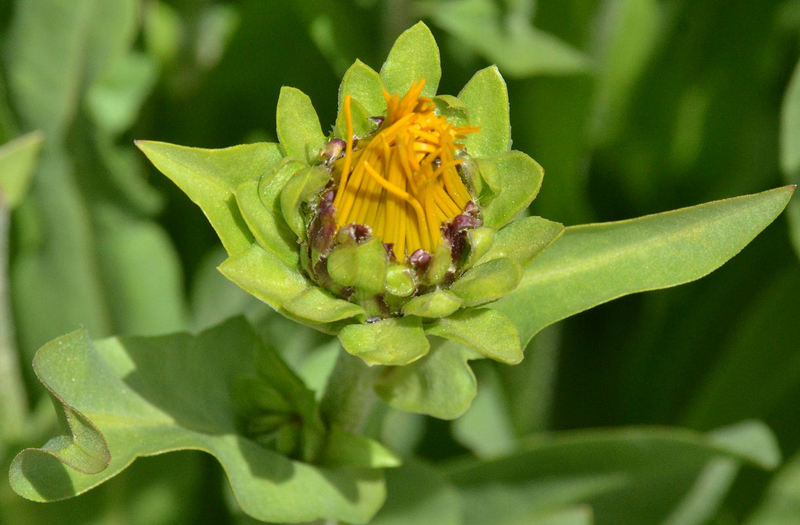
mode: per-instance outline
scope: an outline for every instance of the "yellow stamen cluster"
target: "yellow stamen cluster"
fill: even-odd
[[[414,83],[404,97],[383,91],[387,104],[387,114],[376,133],[359,141],[354,152],[350,94],[345,96],[343,107],[347,132],[345,156],[334,164],[338,185],[334,205],[336,212],[337,229],[350,224],[370,225],[373,235],[392,245],[395,257],[400,262],[420,248],[432,253],[442,239],[439,227],[461,213],[471,198],[455,167],[464,160],[455,160],[456,150],[464,148],[456,140],[479,129],[471,126],[452,126],[445,118],[434,113],[434,102],[429,98],[420,96],[426,79]]]

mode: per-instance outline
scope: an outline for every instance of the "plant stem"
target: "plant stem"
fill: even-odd
[[[0,196],[0,401],[0,438],[16,438],[20,436],[27,412],[27,401],[24,387],[20,373],[18,358],[14,342],[14,337],[8,288],[8,254],[9,250],[8,231],[10,212]]]
[[[379,367],[369,367],[359,358],[353,356],[342,350],[339,354],[337,361],[328,381],[321,403],[321,414],[324,421],[329,425],[335,425],[349,432],[357,432],[362,426],[375,398],[373,385],[379,371]]]

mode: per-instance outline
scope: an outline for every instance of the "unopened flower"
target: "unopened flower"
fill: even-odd
[[[479,211],[459,169],[466,158],[465,146],[458,141],[468,134],[480,131],[476,126],[455,126],[445,117],[436,113],[433,99],[420,96],[426,80],[422,78],[414,82],[404,96],[382,92],[387,107],[386,116],[370,118],[380,126],[370,134],[356,139],[353,135],[352,96],[345,94],[342,109],[346,125],[346,141],[335,137],[322,152],[331,170],[331,177],[309,222],[309,243],[302,248],[309,251],[305,270],[312,279],[334,292],[361,304],[371,313],[370,319],[402,315],[400,307],[420,291],[441,283],[450,272],[451,278],[459,266],[466,241],[465,230],[481,226]],[[358,279],[359,250],[374,253],[373,267],[387,270],[370,273],[366,282]],[[390,265],[392,269],[389,285],[385,283]],[[370,241],[375,247],[359,248]],[[435,257],[439,264],[431,265]]]
[[[440,74],[438,49],[427,27],[419,23],[400,36],[379,74],[358,60],[345,74],[339,93],[339,114],[332,134],[324,136],[309,97],[290,87],[282,90],[276,119],[280,144],[255,144],[220,150],[203,150],[153,143],[139,143],[154,163],[204,209],[230,256],[219,268],[224,275],[286,316],[339,337],[344,349],[370,364],[405,365],[420,358],[430,351],[429,335],[454,340],[474,353],[514,364],[523,358],[519,338],[513,323],[490,304],[517,287],[525,265],[560,234],[564,227],[541,218],[522,216],[539,189],[543,174],[539,165],[523,153],[511,150],[506,86],[495,66],[479,71],[457,96],[435,94]]]

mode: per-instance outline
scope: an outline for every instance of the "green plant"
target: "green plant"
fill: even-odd
[[[229,256],[219,271],[289,319],[339,338],[342,348],[320,401],[274,348],[290,338],[264,341],[245,320],[237,318],[195,335],[114,338],[93,342],[85,331],[73,332],[41,347],[33,363],[36,374],[58,402],[67,431],[39,449],[25,449],[10,465],[13,490],[28,498],[44,502],[80,494],[120,472],[137,457],[182,449],[203,450],[220,460],[241,510],[258,519],[272,521],[340,520],[365,523],[380,509],[385,496],[384,469],[399,466],[399,457],[363,433],[374,390],[391,407],[451,420],[462,415],[476,395],[476,380],[469,361],[487,357],[509,364],[519,363],[529,340],[550,324],[622,295],[679,285],[704,276],[734,256],[784,209],[794,190],[793,186],[624,221],[569,227],[525,213],[542,182],[542,168],[523,153],[511,151],[507,88],[496,67],[480,70],[457,96],[435,94],[440,75],[438,47],[426,26],[420,23],[400,35],[380,73],[357,61],[345,74],[339,92],[339,111],[332,134],[325,136],[310,100],[297,89],[282,89],[276,117],[279,143],[261,143],[211,150],[144,141],[137,143],[147,157],[205,212]],[[395,95],[421,89],[424,99],[408,99],[448,124],[466,148],[457,172],[477,207],[474,212],[464,203],[443,221],[445,236],[424,245],[425,265],[413,259],[417,249],[397,252],[376,234],[378,225],[361,232],[345,223],[326,226],[330,191],[344,185],[355,141],[377,140],[393,120],[377,121],[392,103],[383,90]],[[715,482],[730,480],[742,461],[766,468],[775,467],[779,455],[769,430],[755,422],[704,435],[688,431],[644,429],[613,435],[594,434],[534,442],[516,457],[480,465],[452,465],[446,476],[468,494],[514,477],[512,462],[525,462],[534,481],[553,493],[552,501],[520,502],[519,515],[545,516],[549,513],[586,517],[579,498],[548,485],[549,476],[604,472],[608,476],[586,480],[585,494],[598,496],[597,505],[622,504],[621,492],[636,489],[637,478],[617,479],[617,470],[668,469],[680,481],[709,470]],[[389,471],[389,491],[412,483],[402,476],[427,477],[426,466],[412,467],[394,479]],[[664,492],[660,504],[670,508],[684,493]],[[474,515],[502,507],[506,502],[498,496]],[[384,175],[390,180],[393,154],[383,155]],[[439,154],[436,166],[456,169],[451,160]],[[555,468],[565,461],[575,461],[575,470]]]

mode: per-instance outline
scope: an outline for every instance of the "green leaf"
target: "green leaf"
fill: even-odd
[[[446,2],[420,2],[421,12],[456,38],[456,45],[467,47],[499,66],[507,74],[518,77],[525,77],[533,75],[564,75],[584,72],[588,67],[588,60],[582,53],[555,37],[531,26],[529,21],[532,17],[527,8],[505,9],[501,12],[496,3],[490,0],[454,0]]]
[[[344,327],[338,335],[343,348],[349,353],[362,359],[369,365],[406,365],[419,359],[429,352],[429,343],[423,331],[420,319],[416,317],[402,317],[385,319],[370,323],[362,324],[351,324]]]
[[[131,127],[136,120],[141,106],[157,80],[157,65],[153,59],[142,53],[133,51],[124,55],[114,62],[92,85],[87,92],[86,97],[87,112],[99,127],[111,134],[116,135]]]
[[[507,257],[524,267],[528,265],[530,261],[562,235],[565,229],[562,224],[544,219],[540,217],[525,217],[511,222],[499,231],[495,236],[492,244],[487,253],[478,260],[478,264],[502,257]]]
[[[298,89],[284,86],[281,90],[277,106],[276,121],[277,134],[282,148],[287,156],[308,163],[312,163],[318,159],[319,155],[327,140],[322,132],[319,120],[310,98]]]
[[[186,324],[182,269],[178,255],[166,232],[157,223],[128,216],[113,208],[98,211],[97,245],[99,266],[106,289],[106,294],[113,324],[119,334],[151,335],[170,332],[184,328]]]
[[[785,95],[781,112],[780,161],[782,171],[789,177],[790,182],[798,182],[800,175],[800,60],[796,65]]]
[[[791,525],[800,513],[800,455],[795,454],[777,473],[771,481],[759,505],[743,524],[748,525]]]
[[[664,17],[662,6],[655,0],[624,0],[602,6],[597,18],[602,21],[601,37],[597,39],[595,55],[598,63],[595,76],[597,84],[591,125],[591,135],[594,143],[606,143],[617,134],[622,123],[626,122],[628,107],[634,98],[634,89],[649,65],[664,33],[662,30]]]
[[[463,306],[473,306],[493,301],[515,289],[522,276],[522,271],[519,265],[510,259],[506,258],[498,258],[471,268],[454,282],[450,289],[452,293],[464,300]]]
[[[800,184],[800,60],[795,68],[785,95],[781,111],[780,146],[780,163],[786,181],[791,184]],[[800,255],[800,202],[791,202],[788,209],[788,216],[791,229],[792,241],[796,252]]]
[[[426,82],[421,95],[431,97],[436,94],[441,75],[441,66],[438,46],[431,32],[424,23],[419,22],[399,35],[381,69],[380,76],[389,94],[405,94],[414,82],[424,78]]]
[[[426,334],[435,335],[458,342],[489,358],[509,364],[516,364],[522,361],[523,355],[518,334],[514,325],[509,319],[495,310],[484,308],[478,309],[468,309],[457,312],[450,316],[439,319],[430,325],[426,327]]]
[[[348,466],[346,467],[387,468],[400,466],[401,462],[397,456],[376,441],[359,435],[349,433],[333,425],[328,435],[326,443],[319,461],[324,466],[333,467]]]
[[[43,505],[17,496],[6,482],[0,484],[0,499],[3,511],[2,524],[44,525],[54,523],[79,523],[83,525],[109,525],[122,516],[128,525],[164,525],[180,522],[193,515],[195,502],[208,496],[208,489],[202,485],[208,480],[206,459],[201,454],[190,452],[179,454],[169,454],[140,459],[114,479],[80,497]]]
[[[211,149],[193,148],[158,142],[140,140],[135,143],[145,154],[155,167],[174,182],[196,204],[200,207],[219,236],[227,252],[231,255],[242,253],[249,248],[253,241],[253,237],[239,211],[234,196],[235,189],[244,182],[259,179],[264,173],[273,169],[282,160],[277,144],[263,143],[243,145],[222,149]]]
[[[508,222],[518,213],[524,209],[531,203],[538,193],[542,183],[544,171],[538,163],[525,154],[517,151],[512,151],[496,157],[476,159],[481,176],[491,190],[493,195],[487,199],[479,198],[485,224],[490,227],[499,228]]]
[[[480,127],[480,131],[468,134],[462,141],[466,147],[466,151],[474,158],[483,157],[491,157],[511,151],[511,133],[509,111],[509,102],[506,84],[496,66],[491,66],[477,72],[464,87],[457,97],[467,106],[467,121],[469,125]]]
[[[762,423],[747,422],[709,434],[680,429],[637,427],[587,431],[575,431],[533,438],[519,451],[498,459],[481,462],[471,459],[452,466],[449,477],[459,487],[468,524],[493,523],[516,523],[550,510],[555,506],[592,505],[597,524],[632,523],[663,523],[685,496],[688,488],[709,463],[720,458],[767,469],[775,468],[780,456],[774,436]]]
[[[365,316],[365,312],[362,307],[351,302],[336,298],[323,289],[314,286],[308,288],[295,297],[283,303],[283,309],[300,318],[309,320],[318,323],[330,323],[358,316]]]
[[[14,106],[26,127],[40,129],[55,143],[60,143],[77,111],[83,89],[127,48],[135,35],[138,10],[136,1],[100,2],[93,0],[78,0],[66,3],[56,0],[31,0],[20,4],[14,13],[7,44],[7,67],[10,92]]]
[[[96,333],[107,335],[112,327],[99,276],[97,253],[85,200],[79,191],[69,160],[64,151],[47,148],[42,153],[28,198],[18,208],[18,238],[21,242],[20,250],[11,269],[11,291],[20,346],[27,360],[31,359],[35,350],[49,339],[82,325]]]
[[[415,525],[461,525],[462,521],[459,497],[454,487],[434,468],[418,461],[411,461],[398,468],[386,472],[387,500],[385,505],[372,521],[370,525],[404,525],[413,523]]]
[[[102,439],[107,443],[111,458],[107,468],[94,474],[82,473],[63,461],[70,458],[54,455],[57,443],[50,442],[44,449],[26,449],[15,458],[10,471],[11,485],[18,494],[37,501],[49,501],[77,495],[116,475],[138,457],[183,449],[201,450],[214,456],[222,465],[239,506],[252,517],[265,521],[309,521],[322,518],[365,523],[383,503],[384,487],[380,470],[354,467],[340,468],[319,467],[284,457],[241,435],[232,391],[235,380],[252,375],[256,366],[262,374],[266,369],[257,361],[267,355],[273,366],[281,362],[244,320],[238,318],[195,336],[178,334],[155,338],[114,338],[90,344],[84,332],[72,333],[44,347],[34,360],[42,382],[54,391],[66,412],[79,413],[95,426],[76,436],[75,444],[83,453],[72,462],[83,470],[94,470],[108,460],[101,452],[84,447]],[[283,367],[270,366],[269,382],[282,392],[289,388],[303,388]]]
[[[344,10],[341,3],[336,0],[298,0],[287,4],[292,9],[301,17],[308,27],[308,35],[313,42],[326,59],[337,74],[344,72],[356,56],[361,56],[374,47],[374,17],[357,14],[354,10],[360,11],[361,6],[350,5]]]
[[[437,289],[432,292],[412,298],[403,306],[402,311],[404,315],[412,315],[429,318],[438,318],[448,316],[456,311],[462,304],[461,298],[445,290]]]
[[[518,441],[510,416],[511,402],[506,394],[507,390],[501,382],[498,370],[489,362],[478,362],[474,366],[478,382],[478,388],[475,398],[467,411],[452,423],[453,437],[477,456],[483,458],[494,458],[514,451],[517,447]]]
[[[733,198],[624,221],[569,227],[565,234],[526,267],[522,280],[517,288],[492,306],[508,316],[517,325],[523,344],[547,325],[602,303],[628,294],[679,285],[702,277],[720,266],[743,248],[782,211],[794,191],[794,187],[783,187],[757,194]]]
[[[476,378],[466,361],[483,357],[468,348],[455,342],[433,338],[430,352],[419,360],[406,366],[387,369],[376,383],[375,389],[379,396],[390,405],[401,410],[421,413],[444,419],[455,419],[466,411],[476,392]]]
[[[9,209],[15,208],[26,195],[32,177],[34,173],[35,164],[43,141],[43,135],[39,132],[32,132],[4,144],[0,148],[0,191],[2,195],[3,206]]]
[[[795,321],[800,315],[800,272],[792,265],[763,282],[761,289],[745,310],[740,312],[735,325],[730,327],[730,337],[727,344],[721,345],[721,352],[686,406],[683,423],[694,427],[707,428],[728,423],[740,417],[768,417],[780,413],[780,406],[793,404],[797,385],[800,384],[800,363],[797,358],[797,345],[800,329]],[[759,385],[757,392],[741,385]]]
[[[299,261],[297,238],[284,222],[279,214],[265,206],[259,194],[259,181],[248,181],[241,184],[235,191],[235,196],[240,212],[250,231],[259,245],[273,253],[288,265],[293,266],[297,265]]]
[[[360,60],[356,60],[345,73],[339,86],[338,103],[339,112],[341,113],[345,95],[350,94],[353,101],[357,101],[366,111],[368,116],[381,116],[385,114],[387,107],[383,94],[384,85],[379,74]]]
[[[531,521],[529,523],[532,525],[592,525],[594,522],[592,509],[588,506],[576,506],[570,508],[539,514],[530,517]]]
[[[296,297],[312,285],[297,268],[288,266],[274,254],[257,245],[253,245],[242,253],[228,257],[219,267],[220,272],[247,292],[262,300],[277,310],[285,303]]]

